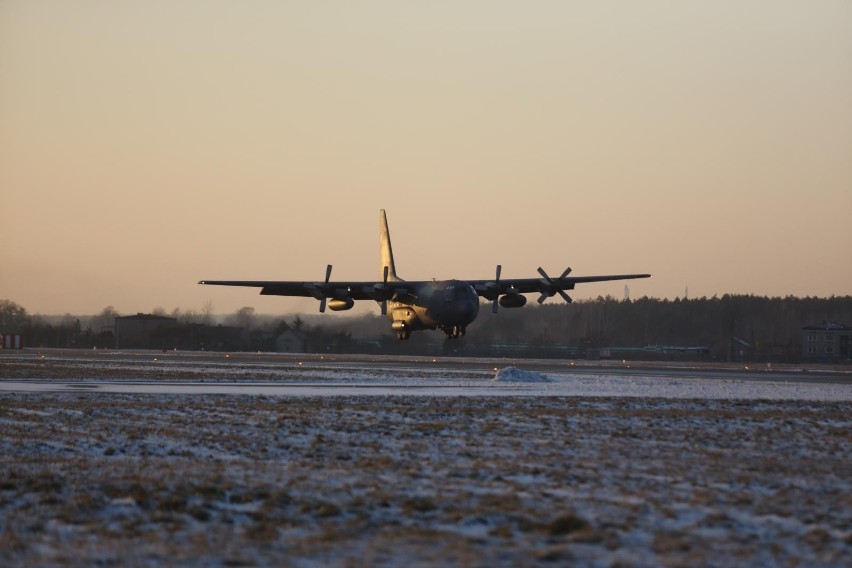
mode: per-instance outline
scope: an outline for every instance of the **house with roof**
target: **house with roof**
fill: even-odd
[[[303,353],[307,351],[307,339],[304,333],[299,330],[288,329],[276,337],[275,342],[275,348],[276,352],[289,353]]]
[[[838,362],[852,360],[852,327],[847,325],[828,321],[824,321],[823,323],[802,328],[802,357],[806,360],[824,362]]]
[[[178,321],[174,318],[149,314],[138,313],[131,316],[121,316],[115,318],[115,342],[117,348],[158,349],[170,347],[162,344],[162,334],[176,325]]]

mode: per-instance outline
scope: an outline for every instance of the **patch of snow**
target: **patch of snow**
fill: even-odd
[[[513,366],[509,366],[498,370],[493,380],[500,382],[542,383],[551,382],[551,381],[546,375],[535,372],[521,370]]]

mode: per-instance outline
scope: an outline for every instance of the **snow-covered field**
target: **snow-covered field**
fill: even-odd
[[[0,565],[402,565],[757,565],[852,566],[852,385],[644,375],[545,373],[539,376],[516,370],[436,370],[416,365],[406,369],[343,365],[307,369],[270,367],[267,373],[213,373],[207,365],[156,380],[142,370],[57,376],[40,383],[26,378],[46,376],[3,364],[0,380]]]

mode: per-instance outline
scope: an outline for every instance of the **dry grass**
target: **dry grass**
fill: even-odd
[[[541,563],[694,565],[711,563],[840,564],[848,560],[852,538],[852,480],[841,473],[850,471],[852,405],[844,403],[753,402],[530,398],[353,397],[334,399],[72,393],[3,395],[0,402],[0,557],[12,565],[171,564],[237,565],[319,563],[347,566],[400,564],[411,558],[427,563],[470,565],[533,565]]]

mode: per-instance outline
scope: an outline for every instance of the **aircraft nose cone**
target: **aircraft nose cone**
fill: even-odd
[[[478,312],[479,307],[478,302],[474,301],[475,302],[464,302],[461,308],[461,314],[460,312],[461,319],[463,319],[465,323],[471,323],[475,318]]]

